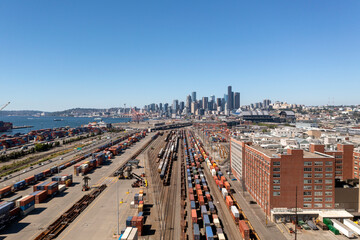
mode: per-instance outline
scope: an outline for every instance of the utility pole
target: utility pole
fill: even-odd
[[[296,199],[295,214],[295,218],[296,216],[295,223],[295,240],[297,240],[297,224],[298,220],[297,211],[297,185],[296,187]]]
[[[118,180],[116,183],[116,193],[117,199],[116,197],[117,211],[117,233],[118,237],[120,235],[119,232],[119,200],[118,185]]]

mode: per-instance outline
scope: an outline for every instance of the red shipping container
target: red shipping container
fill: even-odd
[[[199,196],[203,196],[202,190],[197,190],[197,195]]]
[[[134,216],[131,221],[131,225],[132,227],[136,227],[137,217],[138,216]]]
[[[223,176],[222,175],[220,180],[224,183],[226,180],[227,179]]]
[[[138,218],[137,216],[137,226],[141,226],[142,227],[144,223],[144,217],[143,216],[139,216]]]
[[[25,198],[20,201],[20,206],[24,206],[35,200],[35,197],[33,195],[29,195],[29,196]]]
[[[208,191],[208,186],[203,186],[203,190],[206,191]]]
[[[196,190],[202,189],[201,188],[200,184],[196,184],[196,186],[195,184]]]
[[[247,224],[244,220],[240,220],[239,223],[239,229],[241,233],[244,240],[250,240],[250,230]]]
[[[207,201],[211,201],[211,195],[209,194],[204,195],[206,196],[207,200]]]
[[[192,222],[195,223],[197,223],[197,213],[195,209],[192,209],[191,214],[192,218]]]
[[[204,205],[205,204],[204,199],[204,197],[203,196],[199,196],[199,203],[200,205]]]
[[[189,194],[189,199],[190,201],[194,201],[194,195],[193,194]]]
[[[189,188],[189,194],[193,194],[193,188]]]
[[[32,176],[25,179],[26,184],[31,184],[35,182],[35,178],[36,177]]]
[[[11,191],[11,186],[9,186],[2,188],[0,191],[0,195],[2,195]]]
[[[35,203],[38,204],[44,202],[47,198],[47,190],[46,192],[45,190],[40,192],[36,195],[35,196]]]

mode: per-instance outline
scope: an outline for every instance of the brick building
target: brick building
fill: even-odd
[[[246,189],[256,201],[266,214],[270,216],[270,210],[274,208],[294,208],[296,200],[296,186],[297,188],[297,207],[305,209],[334,209],[334,189],[335,157],[319,152],[309,152],[298,149],[288,149],[286,154],[279,154],[274,150],[266,149],[248,142],[241,141],[231,137],[231,149],[230,160],[231,170],[233,174],[238,180],[243,182]]]
[[[345,180],[354,178],[358,178],[359,171],[357,163],[356,165],[355,166],[354,150],[354,145],[352,144],[341,144],[339,143],[336,150],[325,150],[325,145],[319,145],[311,144],[310,147],[310,152],[317,152],[322,153],[333,156],[335,159],[335,178],[342,180]],[[356,164],[359,160],[357,157]]]

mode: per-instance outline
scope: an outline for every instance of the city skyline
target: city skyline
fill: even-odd
[[[248,3],[192,2],[155,4],[147,2],[138,3],[111,1],[104,5],[81,0],[72,4],[70,11],[66,2],[9,2],[1,2],[0,15],[0,82],[2,87],[0,105],[10,101],[9,110],[29,110],[58,111],[75,107],[108,108],[126,105],[139,107],[152,102],[169,102],[182,98],[194,90],[201,96],[221,96],[228,85],[241,90],[241,104],[249,104],[265,98],[309,105],[326,105],[330,102],[336,105],[347,104],[358,104],[357,90],[360,86],[360,71],[358,67],[360,60],[360,35],[358,30],[360,3],[355,1],[344,2],[330,1],[326,3],[277,1],[270,3]],[[348,86],[344,92],[338,90],[342,86]]]

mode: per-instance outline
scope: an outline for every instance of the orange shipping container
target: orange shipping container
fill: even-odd
[[[226,196],[226,203],[229,208],[233,205],[233,201],[231,197],[230,196]]]
[[[197,213],[195,209],[192,209],[191,213],[192,217],[192,221],[193,223],[197,223]]]

